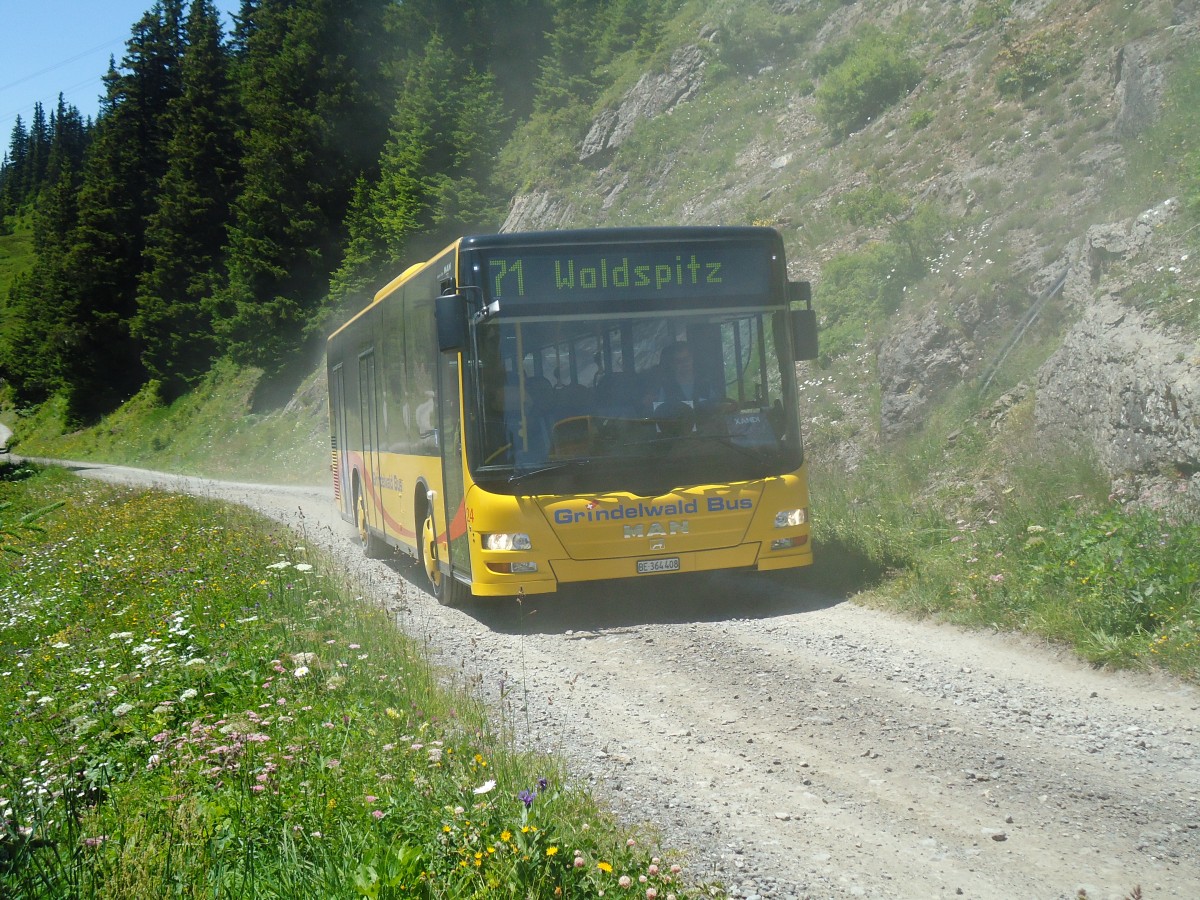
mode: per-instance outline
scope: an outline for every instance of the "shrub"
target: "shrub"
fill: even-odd
[[[997,90],[1002,96],[1027,98],[1058,79],[1067,78],[1077,70],[1083,59],[1083,52],[1066,30],[1040,32],[1024,41],[1007,48],[998,55],[997,64],[1000,68],[996,81]]]
[[[827,72],[816,91],[818,117],[838,136],[844,136],[863,126],[910,92],[919,82],[924,71],[920,62],[907,55],[903,39],[872,28],[856,42],[846,58]]]

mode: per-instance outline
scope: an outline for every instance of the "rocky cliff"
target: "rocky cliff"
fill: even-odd
[[[1091,448],[1106,472],[1159,502],[1168,497],[1200,507],[1199,314],[1175,328],[1150,299],[1154,284],[1170,276],[1172,302],[1187,303],[1200,289],[1200,268],[1180,202],[1150,195],[1141,198],[1145,214],[1119,219],[1121,188],[1143,141],[1162,117],[1172,68],[1200,43],[1200,3],[1191,0],[1125,5],[1084,0],[1014,0],[1010,3],[925,4],[860,0],[830,8],[816,29],[798,36],[794,54],[776,54],[732,90],[709,75],[727,53],[729,24],[704,19],[694,40],[598,110],[578,145],[578,168],[566,186],[552,181],[513,200],[505,231],[647,221],[648,208],[674,222],[768,222],[783,231],[796,276],[811,277],[822,310],[822,267],[827,261],[885,238],[921,205],[935,206],[945,222],[944,250],[888,320],[871,322],[862,352],[873,383],[864,391],[862,365],[834,365],[823,388],[842,425],[826,453],[844,462],[861,458],[862,447],[903,438],[921,429],[949,391],[968,382],[979,390],[982,416],[1000,391],[1035,392],[1036,426],[1041,434]],[[873,26],[906,31],[926,75],[912,92],[852,135],[840,138],[820,122],[820,71],[806,64]],[[909,197],[908,209],[883,220],[848,223],[842,209],[854,192],[870,188]],[[997,70],[1006,66],[1023,78],[1061,71],[1013,97],[999,92]],[[698,178],[689,152],[729,160],[725,179]],[[795,24],[814,3],[765,3],[779,22]],[[1033,369],[1013,376],[1010,365],[1032,345],[1047,348]],[[687,115],[689,146],[671,144],[667,118]],[[635,136],[653,134],[662,156],[648,165]],[[748,117],[730,128],[729,115]]]

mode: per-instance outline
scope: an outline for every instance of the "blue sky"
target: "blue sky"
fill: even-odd
[[[154,0],[0,0],[0,152],[7,152],[17,115],[28,127],[35,103],[41,101],[49,117],[61,91],[67,103],[78,108],[83,116],[96,116],[103,78],[111,55],[120,63],[133,25],[154,5]],[[231,24],[230,13],[240,8],[240,0],[217,0],[228,33]]]

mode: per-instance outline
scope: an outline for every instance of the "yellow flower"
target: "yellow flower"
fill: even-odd
[[[551,846],[546,849],[546,856],[552,856],[556,855],[558,851],[558,847],[554,846]]]
[[[507,830],[503,830],[500,836],[503,842],[507,842],[511,840],[512,836],[511,832]]]
[[[613,869],[612,865],[603,861],[597,862],[597,868],[606,873],[611,873]]]

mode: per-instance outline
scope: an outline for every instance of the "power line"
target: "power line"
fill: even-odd
[[[7,84],[0,85],[0,91],[6,90],[56,70],[79,60],[89,55],[118,44],[123,44],[128,38],[120,37],[95,46],[40,70],[24,76]]]

